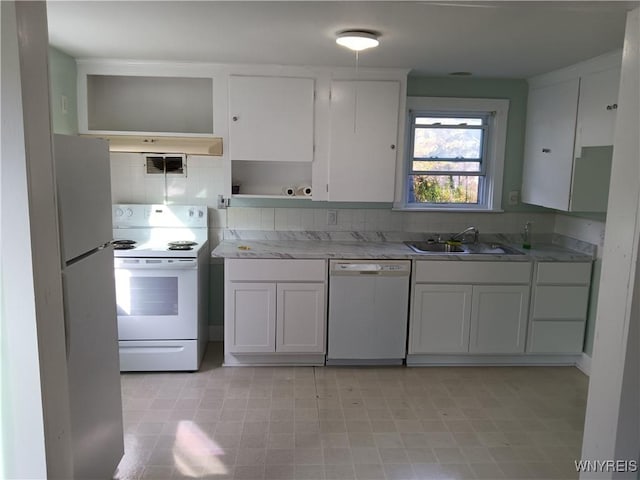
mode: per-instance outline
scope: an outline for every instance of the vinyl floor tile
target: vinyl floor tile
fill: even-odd
[[[565,480],[577,477],[573,461],[580,453],[588,379],[574,367],[436,367],[428,368],[268,367],[222,368],[222,344],[211,343],[198,373],[128,373],[121,375],[126,452],[113,478],[117,480],[166,480],[174,478],[256,480],[359,480],[508,479]]]

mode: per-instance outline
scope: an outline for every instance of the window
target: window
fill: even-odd
[[[408,104],[407,172],[404,207],[408,209],[479,210],[499,210],[501,206],[502,176],[508,100],[409,97]]]

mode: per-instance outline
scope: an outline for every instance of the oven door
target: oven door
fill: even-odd
[[[120,340],[165,340],[196,339],[198,322],[197,277],[197,259],[175,258],[115,258],[115,274],[117,309],[118,331]]]

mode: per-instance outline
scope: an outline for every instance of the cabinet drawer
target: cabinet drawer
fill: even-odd
[[[531,353],[581,353],[583,348],[584,332],[584,322],[578,321],[563,321],[559,322],[541,321],[535,321],[531,324],[529,340],[527,351]]]
[[[589,286],[536,286],[532,317],[534,320],[541,319],[585,319],[587,310],[589,291]]]
[[[417,283],[453,283],[476,284],[526,284],[530,283],[531,267],[531,262],[485,262],[463,261],[417,261],[415,278]]]
[[[587,285],[590,283],[591,271],[591,262],[580,263],[554,262],[552,263],[539,263],[537,269],[536,283],[541,284],[576,284]]]
[[[225,261],[226,265],[226,281],[300,281],[305,282],[310,281],[321,282],[325,282],[327,273],[326,264],[326,260],[301,260],[259,259],[231,259]]]

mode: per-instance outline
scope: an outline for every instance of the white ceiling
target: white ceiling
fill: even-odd
[[[553,70],[622,47],[626,12],[640,2],[429,2],[257,1],[237,1],[213,1],[49,1],[48,10],[51,44],[77,58],[113,58],[124,59],[297,65],[354,66],[354,54],[335,44],[335,33],[352,28],[375,30],[380,33],[380,47],[360,53],[360,67],[403,67],[424,75],[441,75],[467,70],[477,77],[523,78]]]

